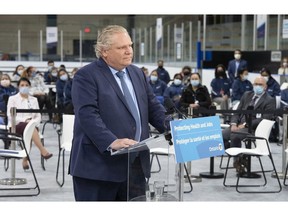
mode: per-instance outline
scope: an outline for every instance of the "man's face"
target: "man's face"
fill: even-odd
[[[264,90],[266,90],[267,84],[266,85],[266,80],[262,77],[258,77],[260,78],[256,78],[254,81],[253,85],[256,86],[260,86],[264,88]]]
[[[133,51],[132,44],[133,44],[130,37],[127,33],[117,33],[112,36],[112,44],[109,50],[107,50],[103,51],[103,57],[105,61],[106,61],[108,65],[117,70],[121,70],[123,69],[132,63],[133,55]]]

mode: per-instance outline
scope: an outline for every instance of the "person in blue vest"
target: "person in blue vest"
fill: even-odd
[[[280,84],[272,77],[271,72],[270,70],[266,68],[262,68],[262,70],[260,72],[261,76],[263,76],[267,83],[267,87],[266,90],[269,95],[273,97],[281,95]]]
[[[184,88],[184,84],[182,84],[182,77],[180,73],[176,73],[174,76],[173,81],[173,83],[168,87],[166,89],[163,96],[165,101],[165,98],[170,98],[174,103],[177,108],[180,108],[179,102]]]
[[[153,91],[157,98],[161,103],[162,104],[164,104],[164,98],[163,96],[165,91],[167,87],[167,84],[159,78],[158,73],[156,70],[153,70],[150,75],[150,79],[149,81],[151,88],[152,86]]]
[[[242,53],[241,50],[237,49],[234,52],[234,59],[229,61],[228,66],[228,74],[229,78],[231,81],[232,84],[234,80],[238,75],[239,71],[245,68],[248,68],[248,64],[247,61],[241,58],[242,57]]]
[[[155,69],[158,73],[158,78],[163,81],[168,85],[170,81],[170,76],[168,72],[164,67],[164,61],[162,60],[158,60],[158,67],[159,68]]]
[[[232,106],[236,103],[240,101],[241,98],[244,93],[244,92],[248,91],[252,91],[253,90],[253,86],[251,82],[248,79],[248,74],[249,74],[247,69],[245,68],[246,69],[241,69],[238,75],[234,81],[232,85],[232,98],[231,96],[232,102]]]
[[[230,93],[231,83],[229,78],[227,77],[225,65],[220,64],[216,66],[215,71],[215,78],[211,81],[211,85],[210,83],[212,89],[211,91],[211,95],[212,101],[219,105],[221,110],[227,110],[228,108],[228,100],[230,97]]]

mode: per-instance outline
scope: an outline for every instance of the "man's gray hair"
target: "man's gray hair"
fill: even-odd
[[[107,50],[109,50],[112,44],[111,37],[116,33],[128,33],[126,29],[124,27],[117,25],[110,25],[102,29],[102,30],[98,36],[97,41],[95,47],[96,58],[102,57],[102,51]]]

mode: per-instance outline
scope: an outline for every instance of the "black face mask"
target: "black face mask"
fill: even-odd
[[[158,66],[158,67],[162,69],[164,67],[162,65]]]
[[[186,71],[182,73],[186,76],[190,74],[190,72],[188,71]]]
[[[217,74],[222,77],[224,77],[226,74],[224,71],[220,70],[216,72],[218,73]]]

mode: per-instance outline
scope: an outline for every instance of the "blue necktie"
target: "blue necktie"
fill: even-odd
[[[120,71],[115,74],[120,78],[120,79],[123,92],[124,96],[129,107],[130,111],[134,118],[136,123],[136,130],[135,139],[136,141],[140,141],[140,118],[138,114],[137,108],[134,102],[127,85],[125,81],[123,75],[124,77],[124,72],[122,71]]]

